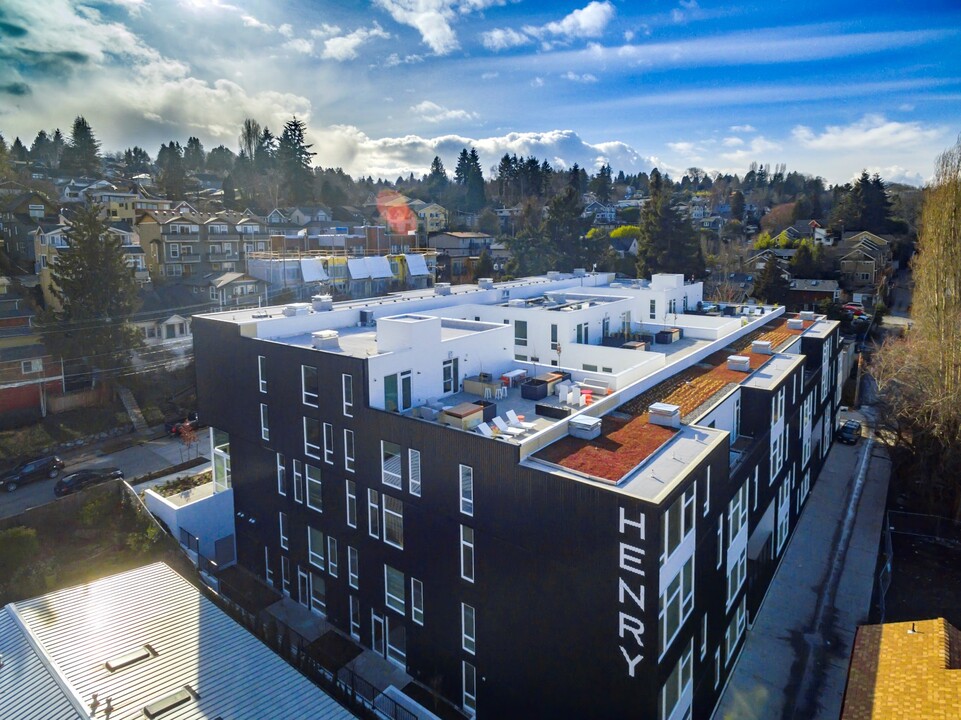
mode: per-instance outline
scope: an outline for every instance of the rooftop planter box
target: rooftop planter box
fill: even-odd
[[[547,397],[549,387],[549,383],[544,380],[535,378],[525,381],[521,386],[521,394],[522,398],[532,400],[538,400]]]
[[[473,404],[483,407],[483,422],[491,422],[497,414],[497,407],[495,403],[485,400],[476,400]]]

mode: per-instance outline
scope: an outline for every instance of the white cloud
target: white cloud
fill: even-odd
[[[910,171],[899,165],[884,167],[872,166],[865,169],[872,176],[876,173],[886,182],[890,182],[919,186],[923,186],[931,178],[925,179],[921,173]],[[860,177],[860,172],[857,175],[852,177],[852,181]]]
[[[593,74],[587,73],[579,75],[571,71],[569,71],[562,75],[562,78],[575,82],[587,84],[598,82],[598,78]]]
[[[603,2],[593,0],[588,5],[581,9],[574,10],[560,21],[552,22],[540,27],[530,26],[524,28],[526,32],[537,37],[541,37],[547,34],[569,38],[591,38],[600,37],[616,13],[614,5],[607,0]]]
[[[667,142],[669,148],[688,162],[702,162],[704,158],[702,154],[704,150],[703,146],[697,143],[688,141]]]
[[[490,80],[499,77],[499,72],[485,72],[481,75],[481,79],[486,80]]]
[[[741,133],[752,133],[757,131],[752,125],[746,124],[744,125],[734,125],[730,127],[730,132]]]
[[[459,121],[463,122],[476,120],[479,116],[475,113],[470,111],[459,109],[449,109],[430,101],[425,100],[409,109],[423,120],[431,123],[435,123],[451,121]]]
[[[899,106],[898,110],[905,112],[910,112],[914,110],[915,106],[909,103],[904,103]]]
[[[311,29],[310,32],[311,36],[320,39],[326,39],[331,37],[340,35],[342,31],[339,26],[323,23],[320,27]]]
[[[402,57],[397,53],[392,53],[381,63],[385,67],[394,67],[403,64],[412,64],[419,63],[424,61],[424,57],[416,54],[410,54]]]
[[[541,77],[537,76],[531,80],[531,86],[536,88],[543,87],[545,81]]]
[[[823,132],[818,134],[808,127],[801,125],[795,126],[792,131],[793,139],[807,149],[849,151],[856,149],[876,149],[880,148],[901,149],[915,147],[940,138],[944,133],[943,128],[923,126],[920,122],[905,122],[890,121],[880,114],[868,114],[847,126],[827,126]]]
[[[374,4],[389,13],[395,22],[412,27],[420,33],[422,41],[437,55],[446,55],[459,47],[459,42],[452,26],[458,15],[465,15],[483,10],[489,7],[504,5],[507,0],[374,0]]]
[[[301,38],[297,38],[289,40],[283,44],[283,48],[302,54],[310,54],[313,50],[313,43],[307,39]]]
[[[263,22],[251,15],[242,15],[240,19],[246,27],[250,27],[259,29],[270,32],[274,30],[274,27],[267,23]]]
[[[321,54],[321,58],[339,61],[353,60],[358,56],[358,48],[370,40],[376,38],[387,39],[391,37],[376,21],[371,28],[359,28],[345,36],[328,38],[324,43],[324,48]]]
[[[490,50],[495,52],[513,47],[521,46],[533,42],[532,38],[526,34],[510,28],[498,28],[493,30],[481,33],[481,39],[484,46]]]
[[[279,26],[277,30],[280,34],[286,37],[293,37],[294,31],[292,25],[288,23],[286,23]]]
[[[734,136],[723,138],[722,144],[726,147],[735,147],[742,146],[745,142],[740,138]]]
[[[735,163],[741,163],[752,160],[761,160],[761,154],[782,150],[782,145],[774,141],[769,140],[762,136],[756,136],[750,140],[749,146],[726,153],[722,153],[721,157],[730,162]]]

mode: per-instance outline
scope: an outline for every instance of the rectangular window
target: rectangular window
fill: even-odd
[[[472,468],[470,466],[460,465],[460,510],[464,515],[472,516],[474,507],[474,492]]]
[[[298,503],[303,503],[303,474],[302,469],[303,465],[300,460],[295,459],[292,461],[293,467],[293,482],[294,500]]]
[[[708,615],[706,612],[702,617],[700,652],[700,660],[705,660],[707,650],[708,624]]]
[[[442,387],[445,394],[459,391],[459,358],[454,358],[442,362]]]
[[[385,619],[386,623],[387,659],[393,662],[402,668],[406,668],[406,630],[403,624],[398,622],[393,622],[389,617]]]
[[[706,472],[705,490],[704,494],[703,511],[703,516],[708,516],[710,509],[710,500],[711,478],[711,467],[708,465]]]
[[[277,486],[278,494],[285,497],[287,493],[286,484],[286,472],[285,459],[284,455],[277,453],[276,458],[276,466]]]
[[[693,646],[690,642],[688,647],[682,655],[662,689],[661,696],[661,711],[660,716],[661,720],[668,720],[676,710],[692,680],[692,668]]]
[[[311,609],[321,614],[326,614],[326,582],[324,577],[318,573],[310,571],[310,601]]]
[[[789,534],[790,522],[790,510],[791,488],[793,473],[788,473],[780,487],[778,493],[777,524],[777,554],[780,555]]]
[[[347,417],[352,417],[353,401],[353,397],[352,376],[348,374],[343,374],[342,377],[343,399],[343,414]]]
[[[690,532],[693,532],[695,511],[694,506],[696,494],[696,485],[692,484],[682,495],[678,497],[663,517],[662,524],[662,553],[660,559],[661,565],[665,564],[667,560],[680,545]]]
[[[474,655],[476,646],[475,623],[475,611],[472,606],[462,603],[462,649]]]
[[[461,578],[473,583],[474,579],[474,532],[472,528],[462,525],[461,524],[460,529],[461,563]]]
[[[371,537],[379,538],[380,529],[379,528],[379,515],[380,511],[379,502],[379,495],[377,491],[372,489],[368,489],[368,530]]]
[[[718,689],[720,682],[721,661],[720,654],[720,648],[717,648],[715,652],[714,663],[715,667],[714,682],[714,689]]]
[[[649,305],[649,319],[656,319],[656,300],[651,298]]]
[[[344,459],[345,465],[345,469],[350,472],[354,472],[354,432],[351,430],[344,430],[344,451],[345,455]]]
[[[746,623],[746,598],[744,598],[738,606],[734,616],[725,633],[725,664],[729,665],[735,654],[738,642],[743,634]]]
[[[265,356],[258,356],[258,372],[259,390],[262,394],[267,392],[266,365],[266,360]]]
[[[263,441],[269,441],[269,434],[268,411],[267,405],[261,402],[260,407],[261,437]]]
[[[269,555],[269,551],[266,545],[264,548],[265,572],[265,580],[267,584],[271,587],[273,587],[273,571],[270,566]]]
[[[347,523],[349,527],[357,528],[357,508],[356,485],[354,481],[348,479],[346,482],[346,503]]]
[[[385,603],[387,607],[394,610],[402,615],[405,615],[405,578],[403,573],[385,564]]]
[[[314,407],[318,407],[319,397],[319,381],[317,368],[312,366],[302,365],[302,400],[303,404]]]
[[[659,618],[661,625],[661,655],[668,648],[693,609],[693,555],[669,583],[660,598]]]
[[[381,441],[382,465],[382,482],[386,485],[399,489],[402,489],[401,447],[395,443],[385,441]]]
[[[359,557],[358,550],[352,546],[348,546],[348,579],[350,587],[357,589],[359,586]]]
[[[520,346],[527,346],[527,332],[528,330],[526,321],[516,320],[514,324],[515,336],[515,345]]]
[[[310,564],[322,570],[325,569],[325,558],[324,554],[325,548],[325,540],[323,532],[308,526],[308,558]]]
[[[423,585],[422,581],[411,577],[412,618],[413,621],[420,625],[424,624]]]
[[[717,569],[721,568],[723,564],[724,552],[725,547],[724,540],[724,529],[723,514],[718,518],[717,541],[717,556],[716,565]]]
[[[558,326],[555,324],[550,324],[550,336],[551,350],[555,351],[559,349],[558,336]]]
[[[472,716],[476,714],[476,695],[477,691],[476,684],[476,669],[471,663],[464,661],[462,663],[463,687],[463,706],[468,715]]]
[[[290,563],[289,558],[285,556],[281,556],[282,582],[282,591],[289,596],[291,587],[290,570]]]
[[[304,453],[310,458],[320,459],[320,422],[313,418],[304,417]]]
[[[327,554],[328,572],[331,576],[336,578],[338,575],[338,548],[336,538],[328,535],[327,542]]]
[[[360,605],[359,598],[351,594],[349,602],[350,606],[350,634],[353,639],[359,641],[360,639]]]
[[[729,607],[736,597],[744,582],[746,577],[747,557],[747,548],[745,543],[738,553],[737,557],[732,560],[728,568],[727,579],[727,606]]]
[[[384,541],[388,544],[403,550],[404,535],[403,518],[403,502],[398,499],[384,493],[383,498],[383,509]]]
[[[280,547],[285,550],[288,549],[288,537],[287,514],[281,511],[279,514],[279,525]]]
[[[409,449],[409,488],[410,494],[419,497],[421,494],[421,463],[419,450]]]
[[[307,487],[307,503],[308,507],[319,512],[323,512],[323,503],[321,473],[320,469],[307,463],[306,467]]]
[[[333,426],[329,423],[323,423],[323,430],[324,452],[324,458],[325,462],[332,465],[334,462],[334,451],[333,447],[334,443]]]

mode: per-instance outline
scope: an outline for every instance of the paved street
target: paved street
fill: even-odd
[[[714,716],[718,720],[835,720],[839,715],[856,625],[866,621],[870,607],[878,545],[890,467],[885,452],[873,444],[873,438],[860,441],[856,447],[834,444],[819,480],[810,497],[766,599],[750,631],[741,656]],[[858,412],[843,413],[842,419],[863,419]]]
[[[182,442],[177,438],[163,436],[161,427],[156,435],[162,435],[158,439],[147,440],[110,454],[101,454],[97,448],[84,448],[75,452],[60,454],[67,466],[63,474],[82,468],[118,467],[123,471],[126,479],[131,482],[139,476],[179,464],[198,455],[209,457],[209,435],[206,429],[197,432],[198,444],[188,454]],[[56,479],[47,479],[22,486],[13,492],[0,492],[0,517],[7,517],[55,500],[53,489]]]

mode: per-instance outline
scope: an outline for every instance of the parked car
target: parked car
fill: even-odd
[[[861,436],[862,426],[860,422],[852,420],[847,420],[838,432],[837,437],[838,442],[851,445],[855,445]]]
[[[191,411],[183,417],[169,420],[165,422],[165,428],[169,435],[179,436],[183,428],[186,427],[195,430],[204,426],[199,417],[197,411]]]
[[[16,490],[19,486],[40,479],[57,477],[65,466],[64,462],[57,456],[46,456],[25,461],[0,475],[0,487],[9,492]]]
[[[864,306],[860,303],[851,302],[844,305],[843,308],[846,311],[851,313],[855,315],[860,315],[864,313]]]
[[[82,469],[71,473],[58,480],[54,488],[54,493],[58,498],[83,489],[89,486],[101,483],[116,478],[124,478],[124,473],[116,467],[107,468],[98,468]]]

